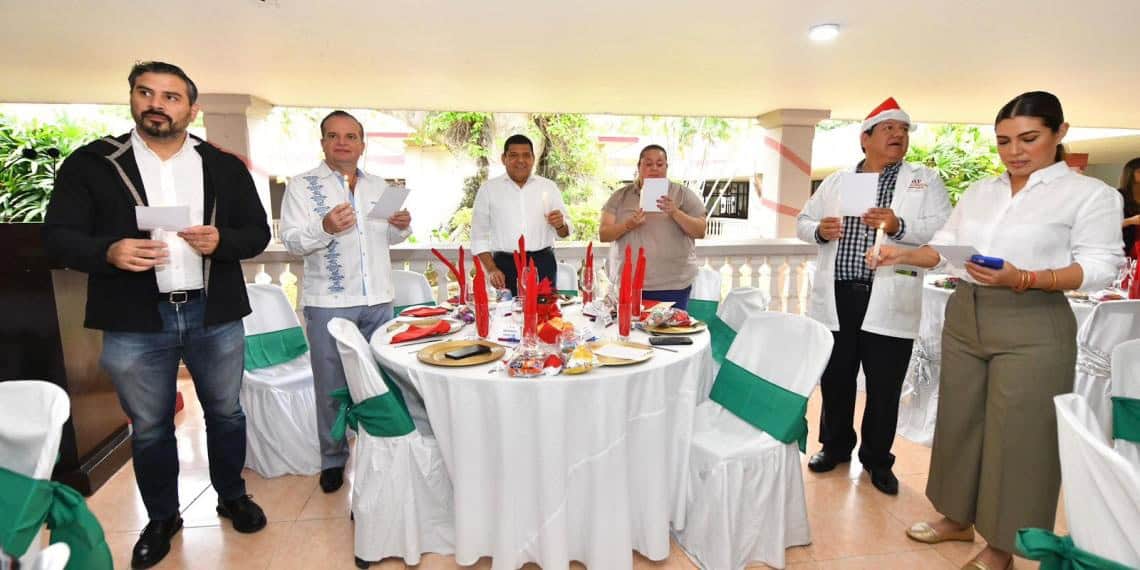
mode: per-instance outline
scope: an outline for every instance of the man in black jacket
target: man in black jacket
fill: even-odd
[[[250,312],[240,260],[258,255],[267,245],[271,233],[251,176],[241,160],[185,132],[198,113],[196,86],[178,66],[160,62],[136,63],[129,76],[131,112],[137,127],[129,134],[97,140],[78,149],[63,163],[47,212],[43,233],[48,252],[65,266],[89,274],[85,327],[104,330],[101,364],[109,372],[124,410],[132,421],[133,468],[150,519],[134,548],[131,567],[146,568],[158,563],[169,551],[171,538],[181,527],[177,481],[179,465],[173,420],[179,360],[185,360],[205,416],[211,482],[218,495],[217,514],[231,519],[237,532],[256,532],[266,525],[265,513],[249,498],[241,475],[246,453],[245,418],[238,398],[244,359],[244,335],[241,318]],[[136,207],[174,206],[183,207],[186,221],[142,232],[137,222]]]

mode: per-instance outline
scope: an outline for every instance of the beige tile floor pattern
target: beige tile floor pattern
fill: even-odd
[[[246,469],[247,489],[265,510],[270,523],[263,531],[250,535],[237,533],[214,513],[217,497],[209,483],[204,424],[191,381],[179,381],[188,406],[176,419],[181,469],[179,491],[185,527],[173,540],[171,552],[156,569],[235,569],[312,570],[354,569],[352,522],[348,519],[351,479],[335,494],[321,493],[316,476],[287,476],[267,480]],[[900,480],[900,495],[891,498],[875,490],[857,462],[821,476],[809,472],[803,455],[807,499],[813,544],[787,550],[788,568],[821,570],[901,569],[910,570],[959,568],[981,549],[982,543],[949,543],[930,547],[907,539],[903,533],[911,523],[937,517],[923,493],[929,462],[929,449],[900,438],[895,443],[895,472]],[[129,462],[89,499],[89,505],[103,525],[116,568],[128,568],[132,548],[147,519]],[[633,567],[638,570],[658,569],[677,570],[695,568],[675,545],[668,560],[654,562],[631,552]],[[459,566],[450,556],[425,555],[416,569],[433,570],[465,568],[490,569],[489,557],[470,567]],[[809,402],[809,454],[817,451],[819,392]],[[389,570],[408,568],[401,560],[389,559],[371,568]],[[1015,567],[1020,570],[1037,569],[1036,562],[1017,559]],[[1064,532],[1063,513],[1058,514],[1058,530]],[[857,406],[857,422],[861,416],[862,393]]]

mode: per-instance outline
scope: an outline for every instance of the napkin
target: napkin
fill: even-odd
[[[475,265],[474,290],[475,320],[477,329],[477,334],[482,338],[486,338],[489,333],[489,312],[488,297],[484,271],[482,265],[476,256],[472,258]]]
[[[460,246],[459,251],[458,266],[452,263],[440,252],[436,248],[431,248],[431,252],[444,264],[449,268],[451,272],[455,275],[459,285],[459,300],[458,304],[466,304],[466,276],[464,270],[464,258],[465,254],[462,246]]]
[[[644,248],[639,247],[636,269],[635,269],[630,301],[632,306],[640,313],[642,305],[642,293],[645,274],[646,257],[644,252]]]
[[[618,319],[619,335],[624,337],[629,335],[632,315],[632,286],[631,249],[628,244],[624,253],[624,262],[622,267],[618,301]]]
[[[441,307],[412,307],[401,312],[399,316],[414,317],[427,317],[444,315],[450,312],[446,309]]]
[[[530,265],[527,269],[525,278],[527,294],[524,299],[524,309],[523,322],[524,324],[523,335],[524,340],[536,338],[537,330],[538,311],[537,308],[537,294],[531,294],[537,291],[537,271],[532,258]]]
[[[396,344],[442,334],[449,332],[451,326],[449,322],[442,320],[433,326],[409,326],[408,329],[392,337],[390,344]]]
[[[593,260],[592,241],[590,241],[587,247],[585,260],[583,270],[584,277],[582,281],[583,286],[582,291],[583,303],[587,304],[593,301],[594,285],[594,269]]]
[[[527,266],[527,261],[525,245],[525,235],[520,235],[518,242],[518,250],[513,253],[514,261],[518,283],[516,290],[521,293],[525,290],[524,271]]]

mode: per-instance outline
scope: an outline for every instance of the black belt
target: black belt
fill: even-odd
[[[860,292],[869,293],[872,288],[872,283],[868,281],[843,280],[835,282],[837,288],[845,288]]]
[[[552,247],[548,247],[539,250],[531,251],[526,252],[529,255],[552,253],[553,249]],[[493,255],[511,255],[515,252],[501,251],[493,252]]]
[[[196,289],[198,290],[182,291],[173,291],[166,293],[159,292],[158,297],[160,302],[164,301],[173,304],[182,304],[188,301],[197,299],[202,296],[203,289]]]

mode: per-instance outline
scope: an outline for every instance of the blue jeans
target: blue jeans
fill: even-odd
[[[642,291],[642,300],[653,300],[663,302],[674,302],[673,307],[678,308],[686,311],[689,300],[692,287],[691,286],[684,289],[674,290],[664,290]]]
[[[196,393],[204,412],[211,483],[222,500],[231,500],[246,494],[245,483],[241,475],[246,453],[245,417],[239,401],[244,361],[244,330],[240,320],[203,327],[206,300],[198,298],[179,305],[157,300],[164,327],[161,332],[104,332],[101,364],[110,374],[121,404],[132,423],[132,455],[137,484],[151,521],[166,519],[179,514],[178,479],[179,465],[174,422],[177,374],[180,360],[184,360],[194,382]]]
[[[347,439],[335,440],[330,436],[331,429],[339,410],[339,403],[328,396],[330,392],[346,386],[345,374],[335,340],[328,331],[327,324],[333,318],[344,318],[356,324],[367,341],[383,323],[393,319],[393,303],[384,304],[338,308],[305,307],[303,311],[306,321],[306,330],[310,348],[310,360],[313,373],[316,404],[318,434],[321,452],[322,470],[345,466],[348,456]]]

